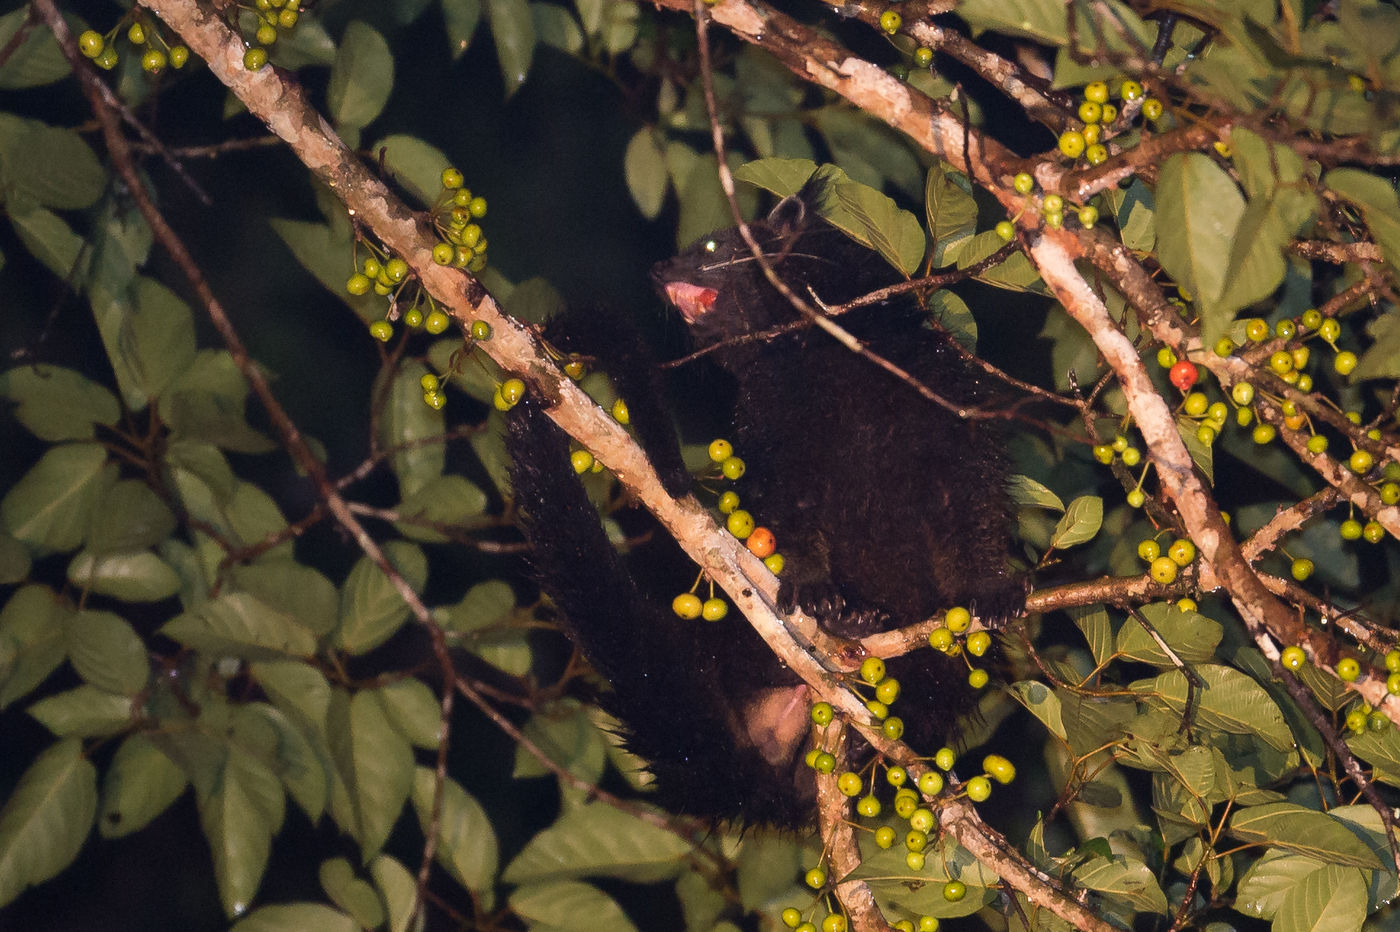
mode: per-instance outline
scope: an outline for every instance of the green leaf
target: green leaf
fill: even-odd
[[[388,932],[409,932],[414,913],[413,908],[416,902],[416,879],[401,862],[386,854],[380,854],[370,862],[369,869],[386,907],[388,918]]]
[[[1063,740],[1065,733],[1061,715],[1061,708],[1059,700],[1055,693],[1042,683],[1035,681],[1022,681],[1014,684],[1009,688],[1010,695],[1019,702],[1046,727],[1050,734],[1059,737]]]
[[[909,140],[882,122],[870,120],[852,108],[842,105],[824,107],[807,113],[832,153],[831,162],[844,167],[852,181],[880,191],[888,183],[910,199],[918,199],[924,192],[925,171],[910,149]]]
[[[409,609],[402,596],[388,577],[365,556],[355,564],[341,591],[340,608],[340,625],[336,635],[337,646],[353,654],[364,653],[383,643],[408,619]],[[391,540],[384,548],[385,555],[413,590],[420,591],[426,582],[428,569],[425,556],[417,546]]]
[[[442,723],[440,700],[423,681],[411,676],[399,679],[380,688],[366,691],[380,702],[389,721],[412,745],[429,750],[434,750],[439,746]]]
[[[1291,187],[1283,187],[1269,196],[1250,201],[1236,228],[1223,290],[1217,302],[1205,309],[1207,326],[1202,338],[1210,345],[1224,334],[1237,311],[1269,296],[1283,283],[1286,270],[1285,249],[1315,206],[1315,197]]]
[[[183,793],[188,782],[182,770],[143,734],[137,733],[126,737],[118,748],[104,777],[101,806],[98,822],[99,833],[106,838],[117,838],[139,831],[168,808]]]
[[[577,881],[561,881],[546,883],[524,885],[510,895],[510,906],[516,914],[534,923],[541,923],[548,928],[570,929],[579,932],[634,932],[637,928],[630,920],[617,902],[595,886]]]
[[[624,172],[629,191],[635,204],[644,217],[654,220],[659,214],[670,186],[664,151],[650,127],[644,127],[636,132],[628,143],[624,158]]]
[[[459,603],[450,607],[446,627],[450,630],[460,632],[471,632],[497,624],[504,620],[515,607],[514,589],[503,580],[493,579],[474,585]]]
[[[68,656],[76,672],[89,684],[115,694],[133,696],[146,687],[150,672],[150,660],[145,645],[130,624],[116,614],[104,611],[82,610],[67,618],[64,628]]]
[[[270,733],[270,740],[265,740],[266,747],[260,747],[261,758],[268,766],[273,767],[294,800],[313,822],[319,819],[326,806],[330,790],[332,764],[328,747],[322,738],[323,729],[307,727],[300,717],[286,715],[279,709],[266,703],[254,702],[240,706],[236,711],[236,720],[245,731],[262,735]]]
[[[498,846],[494,830],[482,806],[454,780],[448,777],[442,785],[441,813],[437,823],[438,841],[436,861],[488,908],[492,905],[499,863]],[[434,771],[426,767],[417,767],[413,774],[412,798],[420,826],[426,835],[431,829],[436,782]]]
[[[1243,840],[1269,845],[1317,859],[1325,863],[1379,870],[1383,865],[1371,848],[1364,843],[1347,824],[1327,813],[1292,803],[1280,802],[1245,808],[1234,813],[1230,821],[1230,834]]]
[[[525,81],[529,72],[536,40],[529,4],[513,0],[486,0],[486,10],[508,99]]]
[[[605,763],[605,750],[601,735],[582,708],[574,700],[563,700],[539,711],[525,724],[524,732],[550,760],[587,782],[595,782],[601,777]],[[513,774],[516,778],[544,776],[551,772],[532,754],[518,745]]]
[[[83,754],[81,740],[70,739],[58,742],[40,753],[22,776],[0,813],[0,906],[9,903],[28,887],[41,883],[55,876],[75,859],[90,831],[97,806],[96,770]]]
[[[59,737],[93,737],[117,734],[131,726],[136,709],[132,697],[111,693],[90,685],[82,685],[38,701],[29,707],[28,713]]]
[[[391,461],[403,498],[411,496],[442,475],[445,465],[445,442],[432,442],[433,438],[442,438],[445,430],[444,415],[423,403],[423,391],[418,381],[428,371],[421,363],[405,363],[393,378],[379,420],[379,441],[384,447],[394,450]]]
[[[1203,663],[1211,660],[1223,636],[1221,624],[1194,612],[1184,612],[1161,602],[1144,605],[1140,611],[1154,629],[1184,663]],[[1116,653],[1121,657],[1158,666],[1170,666],[1174,664],[1135,616],[1129,616],[1117,633]]]
[[[1073,876],[1078,883],[1105,896],[1124,901],[1135,911],[1147,913],[1162,913],[1168,909],[1167,899],[1151,870],[1141,861],[1121,855],[1114,855],[1109,857],[1094,858],[1085,865],[1075,870]]]
[[[1023,474],[1013,474],[1007,482],[1007,491],[1013,504],[1022,507],[1030,506],[1063,512],[1066,508],[1060,498],[1046,486],[1032,478]]]
[[[938,161],[928,170],[925,191],[925,207],[927,223],[933,238],[933,266],[940,267],[956,261],[959,250],[976,231],[978,208],[967,187],[966,178],[960,173],[951,171],[944,162]]]
[[[62,662],[66,655],[65,627],[70,612],[46,586],[28,585],[15,592],[0,611],[0,710],[25,696],[48,677]]]
[[[364,22],[353,20],[346,26],[332,66],[327,92],[329,115],[339,127],[365,127],[378,117],[388,100],[393,88],[394,74],[394,60],[387,43],[380,33]]]
[[[28,578],[32,564],[28,551],[21,543],[8,534],[0,532],[0,585],[13,585],[21,582]]]
[[[43,26],[30,29],[22,41],[8,53],[8,57],[0,66],[0,89],[22,89],[51,83],[67,76],[71,70],[51,31]],[[30,12],[29,7],[21,7],[0,17],[0,48],[7,48],[28,19]],[[70,28],[76,32],[81,30],[75,17],[67,16]]]
[[[972,27],[974,36],[989,29],[1002,34],[1029,38],[1048,46],[1065,45],[1068,41],[1067,6],[1063,3],[1040,0],[962,0],[957,9],[957,14]]]
[[[1215,664],[1203,664],[1194,671],[1204,680],[1204,687],[1194,691],[1194,710],[1197,724],[1215,730],[1233,734],[1256,735],[1278,751],[1289,752],[1294,748],[1292,733],[1274,701],[1256,681],[1235,669]],[[1141,680],[1130,685],[1133,691],[1145,695],[1154,705],[1168,709],[1174,714],[1181,715],[1186,708],[1187,684],[1185,676],[1177,670],[1163,672],[1153,680]]]
[[[1352,375],[1353,380],[1384,378],[1400,378],[1400,312],[1392,309],[1375,317],[1367,326],[1367,332],[1374,342],[1364,353]]]
[[[331,810],[334,817],[360,844],[362,859],[366,861],[381,849],[408,798],[414,780],[414,761],[411,746],[392,725],[377,698],[362,692],[348,699],[342,691],[333,695],[330,717],[329,736],[338,776],[332,793]]]
[[[225,913],[231,919],[246,912],[261,882],[270,852],[272,837],[281,826],[285,804],[283,790],[276,776],[258,760],[230,749],[223,767],[222,777],[199,803],[201,825],[212,852],[215,878]]]
[[[217,656],[233,656],[251,659],[281,659],[287,656],[309,657],[316,649],[315,637],[292,618],[270,607],[249,594],[236,592],[225,594],[183,613],[162,626],[160,633],[186,646]]]
[[[922,263],[927,246],[923,229],[917,217],[899,208],[892,199],[874,189],[855,182],[840,182],[831,193],[832,197],[822,204],[822,213],[829,221],[861,243],[877,251],[892,265],[906,275],[912,275]]]
[[[333,583],[317,570],[288,559],[232,567],[230,571],[235,587],[251,594],[263,603],[296,619],[297,623],[319,637],[329,634],[337,623],[339,595]]]
[[[162,415],[177,438],[209,442],[229,451],[253,454],[269,452],[277,446],[266,435],[248,425],[245,418],[246,403],[250,388],[230,353],[225,350],[200,350],[191,365],[176,375],[161,395]]]
[[[1245,872],[1238,882],[1238,897],[1234,907],[1246,916],[1262,919],[1272,919],[1290,891],[1299,886],[1311,874],[1322,869],[1325,865],[1316,859],[1271,848]]]
[[[105,484],[115,479],[115,466],[108,463],[106,451],[96,444],[68,444],[48,449],[37,463],[15,484],[0,502],[0,524],[10,535],[24,543],[37,554],[73,551],[83,542],[91,522],[92,509]]]
[[[384,298],[370,293],[360,296],[350,295],[345,289],[345,284],[354,270],[351,263],[352,249],[349,230],[337,228],[323,223],[277,218],[268,220],[274,231],[301,265],[306,269],[329,291],[348,306],[366,323],[382,318],[384,313]]]
[[[331,698],[331,688],[323,673],[310,664],[293,660],[271,660],[255,662],[251,666],[252,675],[267,695],[280,710],[319,733],[325,733]]]
[[[458,59],[466,50],[472,39],[481,17],[481,0],[440,0],[449,47],[454,60]]]
[[[166,503],[143,481],[123,478],[106,488],[94,510],[92,524],[87,537],[87,550],[97,554],[104,554],[135,551],[156,545],[173,533],[176,527],[176,518]]]
[[[1324,185],[1359,208],[1372,235],[1392,269],[1400,268],[1400,198],[1391,184],[1386,179],[1359,169],[1339,168],[1326,173],[1323,178]]]
[[[83,247],[83,240],[73,232],[68,223],[56,214],[27,198],[11,198],[6,205],[10,221],[25,248],[43,265],[59,279],[67,281],[73,274]]]
[[[1244,199],[1234,182],[1212,159],[1200,153],[1173,154],[1163,164],[1155,194],[1157,212],[1156,225],[1160,260],[1163,268],[1205,308],[1213,308],[1226,288],[1230,256],[1235,234],[1245,210]]]
[[[767,190],[780,197],[787,197],[799,191],[811,177],[817,168],[815,162],[805,159],[765,158],[746,163],[734,171],[735,179]]]
[[[346,858],[334,858],[321,862],[318,875],[322,888],[334,903],[357,920],[360,926],[367,929],[377,928],[385,921],[384,908],[375,890],[369,883],[355,876],[354,869]]]
[[[120,416],[120,408],[114,395],[105,387],[70,369],[44,364],[13,368],[0,375],[0,394],[17,404],[13,415],[33,434],[43,440],[53,443],[70,440],[91,440],[95,434],[94,425],[114,426]]]
[[[93,151],[76,131],[0,113],[0,166],[8,196],[18,196],[49,208],[71,210],[89,207],[101,197],[108,183],[108,175]]]
[[[394,525],[406,538],[428,543],[444,543],[449,539],[447,535],[437,530],[433,526],[466,528],[470,518],[482,515],[486,511],[487,501],[486,494],[465,478],[454,474],[447,474],[431,479],[415,492],[399,503],[398,510],[400,518]]]
[[[584,50],[585,38],[577,20],[571,11],[564,7],[551,4],[531,4],[531,12],[538,43],[561,50],[570,55],[578,55]]]
[[[535,835],[500,877],[505,883],[520,884],[594,876],[606,876],[639,883],[651,883],[674,876],[684,868],[683,858],[692,848],[687,841],[620,810],[594,803],[569,809],[551,826]]]
[[[318,932],[362,932],[363,926],[352,917],[323,904],[307,902],[262,906],[231,927],[231,932],[305,932],[312,929]]]
[[[67,568],[67,578],[75,586],[88,593],[107,596],[126,602],[158,602],[178,593],[181,587],[181,579],[172,567],[152,552],[94,554],[90,549],[84,549],[74,556]]]
[[[369,149],[377,159],[382,155],[384,165],[395,182],[406,189],[424,206],[432,206],[441,188],[441,172],[452,163],[441,150],[415,137],[406,135],[391,135],[381,139]],[[421,392],[420,388],[420,407],[427,407],[421,404]]]
[[[1080,496],[1072,501],[1058,523],[1050,545],[1052,549],[1065,549],[1092,540],[1098,533],[1102,526],[1103,518],[1103,500],[1096,496]]]
[[[90,295],[93,313],[116,376],[119,391],[127,407],[134,411],[143,410],[149,401],[160,396],[175,379],[197,363],[193,317],[187,305],[166,286],[145,276],[138,276],[128,284],[123,280],[118,291],[109,292],[95,283]],[[199,363],[208,365],[214,351],[207,351]],[[207,375],[201,372],[191,375],[197,381]]]

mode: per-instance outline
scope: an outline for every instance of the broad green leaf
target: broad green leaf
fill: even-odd
[[[183,793],[188,781],[181,769],[142,733],[129,735],[119,746],[103,779],[101,806],[98,822],[99,833],[106,838],[121,837],[140,830],[168,808]]]
[[[536,42],[530,5],[516,0],[486,0],[486,10],[505,87],[506,96],[510,97],[525,81],[529,72]]]
[[[848,106],[829,106],[809,112],[813,125],[831,150],[831,162],[843,167],[851,180],[877,190],[883,189],[887,183],[912,200],[917,200],[924,192],[925,170],[912,153],[908,139],[880,121],[872,121]]]
[[[978,336],[977,322],[966,302],[955,293],[947,289],[940,289],[929,295],[926,304],[926,309],[932,320],[948,331],[955,341],[970,353],[975,353]]]
[[[637,5],[627,0],[609,0],[605,6],[602,26],[598,37],[601,41],[605,51],[614,56],[627,52],[635,43],[639,33],[640,11]]]
[[[509,584],[501,580],[487,580],[472,587],[460,602],[450,608],[446,625],[449,630],[464,632],[475,631],[498,623],[505,619],[515,606],[514,591]]]
[[[68,440],[88,440],[94,437],[94,424],[113,426],[120,416],[120,409],[116,399],[107,388],[70,369],[44,364],[17,367],[0,374],[0,394],[17,404],[13,414],[32,434],[52,444]]]
[[[186,646],[217,656],[235,656],[250,659],[282,659],[288,656],[310,656],[316,649],[315,636],[291,617],[265,604],[249,594],[236,592],[225,594],[183,613],[162,626],[159,632]]]
[[[753,161],[739,167],[733,172],[736,179],[767,190],[780,197],[787,197],[799,191],[817,169],[816,164],[806,159],[765,158]]]
[[[24,246],[40,263],[61,280],[68,280],[74,273],[84,242],[62,218],[28,198],[11,198],[6,205],[6,212],[15,231]]]
[[[510,905],[515,913],[535,923],[543,923],[546,927],[573,930],[579,932],[633,932],[637,929],[616,901],[595,886],[576,880],[524,885],[510,895]]]
[[[372,293],[355,297],[345,290],[346,281],[355,270],[351,267],[352,243],[348,230],[343,231],[324,223],[277,218],[271,218],[269,224],[299,263],[317,279],[324,287],[348,306],[366,323],[382,318],[384,313],[384,298]]]
[[[408,191],[425,207],[433,204],[441,187],[441,172],[452,163],[441,150],[415,137],[401,134],[384,137],[376,142],[370,149],[376,159],[383,158],[383,163],[394,182]]]
[[[1098,533],[1102,525],[1103,517],[1103,500],[1096,496],[1082,496],[1072,500],[1058,523],[1051,541],[1051,547],[1055,549],[1065,549],[1092,540]]]
[[[51,31],[46,28],[30,28],[23,41],[10,51],[4,63],[0,65],[0,89],[22,89],[51,83],[67,76],[71,70]],[[29,7],[21,7],[0,17],[0,48],[7,48],[28,19]],[[75,32],[81,29],[74,17],[64,17]]]
[[[338,126],[363,127],[374,121],[383,109],[393,89],[394,61],[386,41],[373,27],[354,19],[346,26],[331,71],[327,92],[329,115]]]
[[[8,534],[0,532],[0,585],[15,585],[28,578],[32,565],[28,551],[20,542]]]
[[[411,495],[405,497],[398,507],[400,518],[394,525],[406,538],[428,543],[444,543],[450,538],[435,527],[440,526],[463,529],[468,526],[469,519],[483,514],[487,505],[486,494],[464,477],[453,474],[445,474],[429,480]]]
[[[409,609],[393,582],[365,556],[355,564],[341,591],[340,606],[340,625],[336,635],[337,645],[354,654],[367,652],[387,640],[408,618]],[[384,547],[385,555],[413,590],[420,592],[427,579],[427,565],[425,556],[417,546],[393,540]]]
[[[1023,474],[1013,474],[1008,481],[1007,490],[1013,504],[1020,506],[1031,506],[1063,512],[1066,508],[1060,498],[1046,486],[1032,478]]]
[[[182,374],[197,363],[193,317],[187,305],[165,285],[144,276],[137,276],[129,283],[123,279],[119,291],[111,292],[94,287],[90,295],[92,310],[117,379],[119,391],[128,408],[134,411],[143,410],[149,401],[158,397]],[[214,378],[215,371],[192,373],[193,379]],[[206,351],[199,364],[208,364],[216,351]],[[162,415],[168,417],[170,412],[162,408]]]
[[[1231,668],[1213,664],[1202,664],[1194,670],[1204,681],[1204,687],[1194,690],[1196,724],[1215,730],[1233,734],[1256,735],[1277,750],[1287,753],[1294,747],[1293,736],[1276,704],[1264,689],[1252,678]],[[1187,684],[1185,676],[1179,670],[1169,670],[1150,680],[1136,681],[1130,688],[1158,706],[1180,716],[1186,708]]]
[[[108,174],[90,147],[76,131],[0,113],[0,172],[3,176],[8,196],[19,196],[48,208],[71,210],[89,207],[100,198],[108,183]]]
[[[1246,916],[1262,919],[1272,919],[1290,891],[1297,887],[1311,874],[1322,869],[1326,865],[1311,857],[1289,853],[1280,849],[1270,848],[1240,877],[1235,908]]]
[[[978,208],[967,187],[965,176],[951,171],[945,162],[939,161],[928,170],[925,191],[925,208],[927,224],[933,238],[932,262],[936,268],[956,261],[958,251],[975,232]]]
[[[601,776],[605,762],[605,753],[601,736],[585,712],[575,701],[565,700],[538,711],[526,724],[524,732],[549,759],[587,782],[596,782]],[[518,746],[513,774],[517,778],[549,775],[550,771],[530,752]]]
[[[96,554],[85,548],[73,557],[67,568],[67,578],[72,584],[85,592],[107,596],[126,602],[157,602],[176,594],[181,588],[181,579],[174,569],[157,555],[149,551],[122,553]]]
[[[570,55],[578,55],[583,52],[585,45],[585,37],[578,21],[571,11],[565,7],[548,4],[531,4],[531,12],[538,43],[551,46]]]
[[[28,713],[59,737],[95,737],[120,733],[132,725],[135,710],[133,697],[111,693],[86,684],[40,700],[29,707]]]
[[[323,673],[310,664],[294,660],[269,660],[256,662],[251,665],[251,674],[278,709],[324,735],[331,699],[331,688]]]
[[[1393,309],[1376,317],[1367,326],[1367,330],[1374,342],[1361,357],[1351,377],[1356,380],[1382,378],[1400,378],[1400,313]]]
[[[161,395],[161,414],[179,439],[209,442],[229,451],[252,454],[269,452],[277,446],[265,434],[249,426],[245,418],[245,408],[250,389],[231,354],[225,350],[201,350],[188,368],[177,374]]]
[[[226,758],[221,778],[210,793],[199,801],[200,820],[213,857],[214,875],[226,916],[234,918],[246,912],[261,882],[270,852],[272,836],[280,829],[285,807],[283,790],[275,774],[250,755],[238,753],[231,748]]]
[[[1223,635],[1223,630],[1219,623],[1194,612],[1184,612],[1161,602],[1141,606],[1141,614],[1174,652],[1180,661],[1188,663],[1203,663],[1210,660]],[[1117,633],[1116,652],[1124,658],[1159,666],[1170,666],[1174,664],[1135,616],[1129,616]]]
[[[384,406],[379,418],[379,442],[387,449],[392,450],[391,465],[398,480],[401,496],[408,498],[442,475],[445,464],[445,442],[432,442],[434,438],[442,438],[445,430],[443,414],[423,403],[423,390],[418,380],[428,371],[420,363],[409,363],[400,367],[385,397]],[[376,383],[376,396],[380,386]]]
[[[151,661],[145,645],[130,624],[118,615],[105,611],[83,610],[68,617],[64,629],[68,656],[76,672],[89,684],[115,694],[134,695],[146,687],[151,670]]]
[[[1359,208],[1366,223],[1391,269],[1400,268],[1400,198],[1391,184],[1380,176],[1354,168],[1339,168],[1328,172],[1323,178],[1324,185]]]
[[[328,747],[322,739],[320,730],[301,727],[299,717],[286,715],[274,706],[260,701],[239,706],[235,712],[235,720],[243,732],[270,736],[262,739],[267,746],[258,749],[264,762],[275,770],[291,796],[313,822],[319,819],[327,804],[330,789],[332,764]]]
[[[231,932],[306,932],[311,929],[317,932],[362,932],[363,926],[352,917],[324,904],[308,902],[297,902],[260,907],[232,927]]]
[[[1163,164],[1155,192],[1157,235],[1160,261],[1164,269],[1205,308],[1213,308],[1226,288],[1230,255],[1236,230],[1245,211],[1244,199],[1234,181],[1211,158],[1199,153],[1171,155]]]
[[[1314,858],[1325,863],[1380,870],[1382,863],[1370,847],[1365,844],[1347,824],[1326,813],[1293,803],[1281,802],[1239,809],[1230,819],[1230,833],[1243,840],[1269,845]]]
[[[10,535],[24,543],[37,554],[72,551],[82,543],[91,524],[92,509],[104,486],[115,478],[115,467],[109,464],[106,451],[96,444],[67,444],[48,449],[37,463],[14,485],[0,502],[0,524]]]
[[[435,860],[489,909],[492,904],[499,863],[498,846],[494,830],[482,806],[454,780],[449,777],[443,782],[440,816],[438,820],[438,847]],[[426,834],[432,825],[434,796],[436,788],[435,772],[429,767],[417,767],[412,776],[412,798],[420,826]]]
[[[507,867],[501,878],[504,882],[514,884],[570,879],[586,876],[607,876],[639,883],[650,883],[674,876],[684,867],[683,858],[692,849],[689,843],[673,834],[611,807],[594,803],[575,807],[564,812],[554,824],[536,835]]]
[[[321,862],[318,875],[322,888],[334,903],[357,920],[362,928],[371,929],[379,926],[385,921],[384,908],[374,888],[364,880],[355,876],[354,869],[346,858],[334,858]]]
[[[670,186],[663,150],[650,127],[644,127],[636,132],[628,143],[624,158],[624,172],[629,191],[634,202],[643,216],[654,220],[659,214]]]
[[[1023,681],[1010,685],[1009,690],[1010,695],[1019,702],[1046,727],[1050,733],[1063,739],[1065,735],[1059,700],[1055,693],[1042,683],[1035,681]]]
[[[529,323],[542,324],[566,309],[566,301],[556,288],[544,278],[532,277],[519,283],[504,300],[503,309],[512,317]],[[496,379],[491,380],[491,390],[494,395]],[[480,400],[489,401],[493,395],[487,395]],[[458,380],[470,384],[471,375],[465,380]]]
[[[1223,290],[1217,302],[1206,310],[1207,327],[1202,338],[1209,344],[1224,334],[1237,311],[1269,296],[1283,283],[1286,267],[1284,256],[1287,246],[1315,206],[1315,196],[1292,187],[1281,187],[1271,195],[1250,201],[1237,226]]]
[[[9,903],[28,887],[50,879],[65,868],[75,859],[90,831],[97,806],[96,770],[83,754],[82,741],[70,739],[57,742],[39,754],[25,772],[0,811],[0,905]]]
[[[386,854],[380,854],[370,862],[369,869],[386,907],[389,932],[409,932],[416,896],[416,879],[401,862]]]
[[[855,182],[845,182],[836,184],[831,200],[823,204],[823,213],[829,221],[858,241],[880,253],[889,263],[906,275],[916,272],[923,260],[927,245],[922,226],[913,214],[899,208],[892,199],[874,189]]]
[[[336,626],[339,596],[333,583],[316,569],[288,560],[277,560],[233,567],[230,573],[237,588],[253,595],[260,601],[296,619],[297,623],[318,637],[329,634]]]
[[[440,0],[448,42],[452,57],[455,61],[465,52],[472,39],[481,17],[481,0]]]
[[[65,627],[70,612],[46,586],[28,585],[15,592],[0,611],[0,709],[25,696],[51,674],[62,662],[66,655]]]
[[[1271,196],[1280,185],[1295,185],[1303,178],[1305,167],[1301,157],[1288,146],[1270,143],[1247,128],[1235,127],[1231,133],[1230,143],[1232,151],[1231,159],[1241,180],[1241,184],[1248,198],[1252,200]]]
[[[332,794],[331,811],[337,822],[359,841],[362,859],[366,861],[380,850],[408,800],[414,777],[414,759],[411,747],[390,722],[381,705],[374,696],[362,692],[348,698],[342,691],[333,695],[329,724],[329,739],[339,778]]]
[[[137,551],[157,544],[174,532],[177,520],[169,507],[144,481],[123,478],[105,489],[93,513],[92,525],[87,538],[87,550],[98,555],[111,553]]]
[[[1126,901],[1135,911],[1147,913],[1161,913],[1168,909],[1167,899],[1151,870],[1143,862],[1121,855],[1114,855],[1106,858],[1095,858],[1074,871],[1073,875],[1076,882],[1105,896]]]
[[[442,727],[441,701],[423,681],[415,677],[409,676],[391,682],[382,687],[365,691],[380,702],[389,721],[412,745],[429,750],[434,750],[439,746]]]
[[[958,4],[957,14],[972,27],[974,36],[988,29],[1004,34],[1028,38],[1052,47],[1066,44],[1068,40],[1066,5],[1062,3],[1048,3],[1041,0],[964,0]]]

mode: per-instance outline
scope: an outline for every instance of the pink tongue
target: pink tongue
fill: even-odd
[[[665,290],[668,300],[681,311],[688,321],[692,321],[709,311],[718,297],[716,289],[699,286],[684,282],[670,282],[665,285]]]

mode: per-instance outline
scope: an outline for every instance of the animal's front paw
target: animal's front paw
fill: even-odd
[[[1000,631],[1010,620],[1025,615],[1025,599],[1031,588],[1031,580],[1028,574],[984,580],[981,586],[970,588],[964,596],[970,611],[990,629]]]

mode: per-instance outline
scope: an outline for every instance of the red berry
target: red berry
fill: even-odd
[[[1169,381],[1181,391],[1187,391],[1196,383],[1198,376],[1197,370],[1194,364],[1187,360],[1181,360],[1172,366],[1169,373]]]

